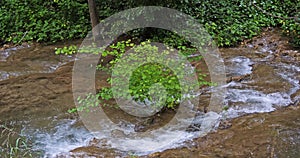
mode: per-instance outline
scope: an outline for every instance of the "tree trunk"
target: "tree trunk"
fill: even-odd
[[[95,0],[88,0],[88,4],[90,16],[91,23],[92,25],[92,29],[93,29],[92,31],[94,40],[97,40],[99,38],[99,34],[100,32],[99,28],[95,27],[99,22],[98,18],[98,14],[97,13]]]

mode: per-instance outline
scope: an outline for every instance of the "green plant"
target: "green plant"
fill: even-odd
[[[158,1],[151,2],[159,6],[163,6],[176,9],[194,17],[197,21],[203,25],[219,46],[235,46],[245,39],[250,39],[255,36],[258,35],[263,27],[281,27],[286,31],[296,45],[300,38],[299,35],[298,30],[300,18],[300,5],[297,1],[287,0],[282,1],[278,0],[218,0],[220,1],[210,0],[203,1],[195,0],[191,0],[186,1],[180,0],[167,1],[162,2]],[[166,34],[164,31],[152,31],[154,36],[156,36],[160,39],[164,38]],[[178,41],[174,38],[170,38],[170,44]],[[133,5],[135,7],[139,5],[137,1],[136,3],[128,4],[129,7]],[[143,31],[141,31],[139,36],[143,36]],[[282,21],[284,21],[284,27]]]
[[[179,52],[178,56],[173,56],[174,50],[168,46],[166,51],[159,52],[158,47],[151,45],[150,41],[141,42],[141,44],[136,46],[130,39],[126,41],[120,41],[110,45],[108,49],[102,51],[102,57],[113,56],[113,60],[109,61],[105,66],[101,63],[97,66],[98,70],[111,72],[113,76],[107,79],[108,83],[112,84],[112,87],[107,87],[101,88],[99,92],[95,95],[89,94],[83,98],[79,97],[78,102],[80,106],[69,110],[69,112],[83,111],[84,110],[89,111],[89,108],[101,105],[106,105],[102,100],[109,100],[115,98],[129,99],[131,98],[139,102],[145,103],[150,102],[154,106],[165,106],[169,108],[174,108],[183,99],[190,98],[186,96],[193,96],[195,89],[193,88],[205,85],[213,86],[213,83],[204,80],[205,75],[197,71],[198,76],[195,82],[185,82],[181,83],[180,80],[193,80],[192,75],[186,72],[187,71],[185,63],[179,61],[188,59],[192,61],[198,61],[202,56],[193,56],[196,52],[196,48],[178,45]],[[129,78],[129,88],[127,89],[123,87],[127,85],[123,78]],[[132,48],[133,53],[128,53],[124,56],[125,50]]]
[[[2,157],[14,158],[15,157],[33,157],[30,142],[25,137],[20,134],[16,132],[15,132],[13,128],[10,128],[5,125],[0,125],[0,131],[1,129],[0,137],[1,139],[0,146],[1,144],[0,149],[1,153],[0,154]]]
[[[135,154],[131,152],[128,153],[129,158],[136,158],[139,157]]]
[[[116,51],[121,55],[116,55],[116,58],[109,63],[116,71],[113,72],[114,77],[109,80],[112,84],[111,91],[116,91],[114,97],[118,97],[127,99],[132,98],[137,101],[142,102],[155,102],[161,106],[165,106],[170,108],[174,108],[181,101],[182,97],[182,91],[189,94],[192,88],[188,86],[192,86],[193,87],[197,85],[181,85],[182,84],[178,81],[186,76],[185,67],[184,63],[176,64],[179,58],[183,59],[183,55],[191,54],[189,53],[181,53],[178,57],[172,58],[172,49],[169,49],[162,52],[159,52],[157,47],[150,44],[150,41],[142,42],[142,44],[134,48],[134,53],[129,54],[126,58],[121,59],[123,52]],[[122,87],[124,83],[124,75],[128,75],[130,70],[133,70],[129,80],[129,89],[127,90],[122,88],[118,89],[119,87],[113,85],[116,83]],[[113,98],[112,93],[106,93],[107,91],[100,91],[100,95],[104,96],[106,97],[101,99],[109,99]],[[209,82],[205,82],[203,78],[200,77],[201,75],[199,74],[199,82],[195,83],[199,86],[206,84],[210,84]],[[158,98],[155,97],[158,95],[162,97]],[[115,53],[109,53],[110,54],[114,54],[117,52],[111,51]],[[123,46],[119,45],[120,46],[123,51]],[[139,64],[144,62],[147,62],[141,65]],[[126,65],[127,63],[131,63],[131,65]],[[182,50],[186,49],[182,46]],[[129,44],[128,46],[134,46]],[[157,95],[152,95],[156,93]],[[128,70],[127,72],[124,70]],[[149,56],[147,55],[152,54]],[[118,64],[116,63],[121,62]]]
[[[69,46],[68,47],[66,46],[62,48],[55,48],[55,54],[58,55],[62,54],[67,55],[71,55],[76,53],[78,49],[77,46],[73,45]]]
[[[295,45],[300,45],[299,27],[300,5],[299,1],[287,0],[218,0],[220,1],[210,0],[203,1],[195,0],[188,0],[142,1],[126,0],[103,1],[97,0],[97,6],[101,20],[113,14],[123,10],[135,7],[147,5],[162,6],[172,8],[183,12],[193,17],[204,26],[219,46],[233,46],[239,44],[242,40],[251,38],[259,33],[262,27],[281,27],[287,35],[291,37],[292,41]],[[31,1],[25,0],[2,0],[0,3],[0,40],[9,42],[18,43],[25,41],[30,41],[34,40],[40,42],[45,42],[50,43],[67,39],[82,38],[86,36],[87,32],[91,29],[87,2],[83,0],[52,0],[48,1],[32,0]],[[149,33],[163,39],[165,35],[164,31],[160,31],[156,32],[149,28],[145,28],[135,32],[136,36],[144,36],[147,40]],[[173,39],[175,43],[180,41]]]
[[[73,112],[83,111],[90,112],[90,110],[92,107],[96,107],[100,105],[99,94],[94,95],[90,93],[88,94],[84,97],[85,98],[79,97],[77,99],[79,105],[81,105],[76,108],[73,108],[68,110],[69,113],[75,113]]]
[[[102,63],[97,66],[98,71],[99,70],[109,71],[112,70],[107,67],[110,66],[114,66],[119,60],[125,52],[126,50],[126,48],[131,48],[135,46],[135,43],[131,42],[134,41],[131,39],[129,39],[125,41],[119,41],[109,46],[109,49],[103,50],[101,52],[101,49],[96,49],[98,50],[97,53],[101,53],[102,58],[103,57],[101,60]],[[111,60],[107,66],[103,66],[103,64],[102,64],[104,60],[102,59],[108,56],[113,56],[114,58],[114,60]]]
[[[288,36],[292,37],[291,40],[291,41],[296,47],[300,47],[300,26],[299,22],[298,24],[296,23],[292,20],[284,21],[286,20],[282,20],[280,21],[282,24],[282,28],[285,30],[282,32]]]
[[[229,107],[230,106],[224,106],[223,109],[224,111],[228,111]]]
[[[0,29],[0,39],[8,42],[19,43],[25,41],[30,41],[34,40],[38,42],[45,42],[50,43],[67,39],[82,38],[84,37],[90,28],[87,3],[85,1],[77,0],[50,1],[30,0],[32,1],[24,0],[21,1],[17,0],[4,0],[0,2]]]
[[[157,102],[158,102],[158,106],[162,106],[162,101],[164,101],[164,99],[167,99],[165,103],[164,102],[165,106],[170,107],[174,107],[176,103],[177,104],[178,104],[181,97],[181,88],[178,79],[174,73],[171,69],[161,64],[157,63],[148,63],[146,64],[141,66],[136,69],[135,69],[130,78],[129,93],[136,101],[145,102],[145,100],[147,100],[151,102],[153,102],[158,98],[154,98],[155,96],[150,95],[156,92],[157,93],[161,96],[166,95],[163,93],[167,93],[167,94],[166,98],[161,97]],[[162,90],[151,86],[157,84],[164,87],[165,91]]]
[[[102,106],[102,107],[106,106],[109,107],[118,108],[118,106],[113,106],[104,102],[103,101],[103,100],[107,100],[111,99],[113,95],[112,94],[111,89],[107,88],[102,88],[99,93],[95,94],[92,94],[90,93],[83,97],[78,97],[77,99],[79,106],[72,108],[68,110],[68,113],[83,112],[90,112],[91,109],[95,107]]]

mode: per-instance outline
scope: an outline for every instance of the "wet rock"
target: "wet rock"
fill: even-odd
[[[159,153],[152,153],[154,154],[150,154],[149,157],[152,158],[159,158],[161,154]]]
[[[134,130],[136,132],[145,132],[147,129],[145,126],[141,125],[135,125]]]
[[[11,46],[7,44],[4,44],[2,47],[3,50],[9,48]]]
[[[126,136],[126,135],[122,130],[114,129],[116,130],[112,130],[111,135],[112,137],[117,138],[125,138]]]
[[[231,127],[232,125],[232,123],[228,120],[222,120],[219,124],[218,130],[219,129],[223,130]]]
[[[201,125],[204,119],[205,115],[205,113],[201,112],[197,112],[199,113],[196,113],[195,117],[192,123],[186,130],[190,132],[200,131]]]
[[[94,146],[90,146],[86,147],[81,147],[71,150],[69,155],[65,157],[75,157],[84,158],[88,157],[99,158],[104,158],[102,157],[108,158],[112,158],[121,157],[121,154],[115,153],[117,152],[113,149],[105,149]]]
[[[90,141],[89,140],[88,146],[95,146],[100,148],[100,147],[104,148],[102,147],[106,147],[106,148],[110,146],[106,143],[108,143],[108,139],[102,138],[104,139],[100,139],[94,138]]]
[[[44,113],[52,114],[51,113],[65,112],[74,104],[71,91],[71,86],[70,82],[67,83],[61,80],[58,76],[63,76],[69,80],[71,80],[71,68],[68,73],[63,73],[39,74],[35,74],[22,76],[14,78],[8,80],[0,81],[0,96],[2,104],[0,106],[0,113],[2,117],[8,120],[11,118],[17,119],[14,117],[17,115],[21,118],[24,116],[28,116],[32,114],[37,115],[41,115]]]
[[[254,82],[248,83],[246,84],[253,86],[254,89],[261,91],[265,93],[283,92],[287,92],[291,87],[292,85],[287,81],[282,78],[277,74],[276,73],[273,67],[265,64],[258,64],[254,69],[252,74],[251,75],[252,78]]]
[[[295,155],[299,154],[299,146],[296,144],[300,144],[297,133],[299,129],[300,119],[300,108],[296,109],[284,109],[270,113],[249,115],[241,118],[232,119],[232,126],[233,127],[211,133],[204,137],[195,139],[193,142],[198,145],[193,146],[197,150],[191,150],[185,147],[181,148],[167,150],[163,152],[153,154],[153,157],[187,157],[187,156],[195,158],[201,157],[269,157],[272,153],[275,155]],[[278,130],[283,131],[288,130],[290,134],[295,134],[292,139],[287,139],[289,135],[282,136],[282,134],[278,135]],[[293,142],[294,140],[295,145],[286,145]]]
[[[200,111],[200,113],[196,113],[196,115],[194,119],[191,124],[186,130],[190,132],[200,131],[203,132],[207,132],[213,129],[215,129],[219,119],[219,115],[214,112],[201,113]]]
[[[298,105],[300,102],[300,89],[298,90],[293,94],[291,96],[293,103],[294,101],[293,105]]]
[[[151,118],[144,119],[135,125],[134,130],[136,132],[144,132],[148,129],[147,127],[151,126],[154,122],[155,117],[154,119],[154,117],[149,117]]]
[[[207,113],[209,109],[208,107],[210,102],[211,94],[211,93],[204,91],[199,97],[199,101],[198,106],[196,110],[204,113]]]
[[[248,80],[251,79],[251,74],[245,74],[247,75],[235,76],[227,78],[227,81],[226,82],[228,83],[233,81],[238,82],[240,82],[244,80]]]

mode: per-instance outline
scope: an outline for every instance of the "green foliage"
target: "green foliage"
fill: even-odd
[[[222,0],[218,1],[210,0],[205,1],[191,0],[186,1],[176,1],[180,3],[173,3],[172,7],[193,16],[203,25],[216,41],[219,46],[230,46],[234,45],[239,44],[242,40],[251,38],[254,36],[258,35],[262,27],[274,26],[278,26],[282,25],[279,22],[281,19],[268,15],[261,10],[255,6],[258,6],[268,13],[278,16],[286,17],[295,15],[296,9],[291,9],[298,5],[299,7],[299,2],[288,0],[286,0],[283,2],[279,0],[235,0]],[[299,26],[295,21],[291,22]]]
[[[299,22],[298,24],[296,23],[292,20],[286,21],[282,20],[281,23],[282,21],[282,28],[285,30],[284,33],[289,36],[292,37],[291,40],[291,41],[296,47],[300,47],[300,26]]]
[[[126,0],[103,1],[97,0],[98,13],[100,18],[103,19],[113,14],[123,10],[139,6],[150,5],[162,6],[176,9],[194,17],[202,24],[217,42],[218,46],[233,46],[239,44],[242,40],[251,38],[259,34],[262,27],[270,27],[268,26],[282,27],[287,35],[291,37],[293,43],[299,46],[300,42],[299,27],[300,5],[299,1],[287,0],[219,0],[221,1],[209,0],[204,1],[196,0],[168,0],[164,1],[152,0]],[[52,0],[48,1],[32,0],[4,0],[0,2],[0,40],[9,42],[18,43],[25,41],[54,42],[68,39],[83,38],[91,28],[87,2],[83,0]],[[161,32],[154,32],[154,34],[160,38],[164,38],[165,33]],[[144,31],[140,31],[138,36],[147,36]]]
[[[176,104],[178,104],[181,97],[181,87],[177,77],[171,69],[163,65],[156,63],[149,63],[139,67],[135,70],[130,78],[130,80],[129,91],[131,95],[136,101],[145,102],[146,99],[152,102],[156,99],[151,96],[155,91],[150,92],[151,88],[151,86],[156,84],[158,83],[164,87],[167,93],[167,99],[165,104],[169,107],[173,107]],[[165,92],[163,91],[159,91],[161,92],[157,92],[156,93]],[[159,99],[163,99],[165,98],[161,98]],[[162,93],[161,96],[163,95]]]
[[[110,45],[108,50],[103,50],[101,54],[102,57],[113,56],[114,58],[114,60],[111,60],[109,63],[110,66],[114,66],[114,64],[116,64],[125,52],[126,50],[126,48],[134,47],[135,45],[136,44],[132,42],[132,39],[130,39],[126,41],[118,41],[118,42],[111,45]],[[103,64],[99,64],[97,67],[98,70],[102,70],[109,71],[111,70],[106,66],[103,66]],[[103,58],[102,58],[101,62],[103,62]],[[100,53],[99,51],[98,49],[98,53]]]
[[[0,39],[5,40],[9,42],[18,43],[24,41],[30,41],[35,40],[39,42],[54,42],[68,39],[81,38],[85,37],[88,30],[90,30],[89,20],[89,16],[87,4],[85,1],[71,0],[56,1],[50,0],[51,1],[31,0],[4,0],[0,2]]]
[[[170,48],[162,52],[158,52],[158,47],[150,45],[150,41],[144,42],[134,48],[134,53],[129,53],[122,59],[126,48],[136,46],[129,40],[127,41],[122,41],[110,46],[110,51],[104,51],[105,55],[113,55],[115,58],[109,62],[109,64],[105,66],[99,65],[98,69],[110,71],[111,72],[113,67],[113,77],[108,79],[109,83],[113,84],[112,88],[104,88],[99,93],[101,99],[107,100],[116,97],[127,99],[132,98],[137,101],[145,103],[147,101],[152,102],[157,98],[153,98],[155,93],[166,97],[158,98],[161,100],[156,100],[160,104],[164,104],[161,106],[166,106],[172,108],[180,102],[182,98],[182,92],[189,93],[195,85],[180,85],[179,80],[184,78],[186,71],[184,63],[176,65],[178,59],[172,58],[173,50]],[[180,50],[179,54],[181,59],[187,59],[183,57],[192,54],[191,51],[196,49],[188,49],[184,46],[179,46]],[[211,85],[211,83],[204,80],[202,74],[199,74],[197,86],[207,85]],[[129,76],[130,77],[129,82],[129,89],[123,89],[125,88],[117,89],[127,83],[123,79]],[[112,91],[116,92],[113,97]],[[144,62],[146,64],[139,65]],[[172,68],[169,66],[173,64]],[[171,58],[166,58],[167,56]]]
[[[68,110],[68,113],[83,112],[90,112],[92,108],[97,107],[101,105],[102,106],[106,106],[116,108],[118,108],[118,106],[113,106],[102,101],[104,100],[108,100],[112,98],[113,98],[113,96],[112,92],[110,88],[102,88],[99,93],[95,94],[91,94],[91,93],[88,94],[84,97],[78,97],[77,99],[79,106],[72,108]]]
[[[228,111],[229,110],[229,106],[224,106],[223,109],[223,111]]]
[[[160,29],[156,29],[154,32],[158,33],[156,34],[151,35],[151,39],[153,42],[157,42],[166,44],[168,47],[172,47],[177,49],[178,50],[180,54],[184,55],[190,62],[198,61],[203,57],[199,54],[195,54],[196,51],[197,53],[197,49],[191,46],[191,43],[184,38],[173,32],[168,31]]]
[[[66,47],[68,46],[66,46],[62,48],[55,48],[55,54],[57,55],[62,54],[67,55],[71,55],[76,53],[78,48],[76,47],[78,46],[72,45],[70,46]]]
[[[158,47],[150,44],[150,41],[143,42],[139,45],[134,44],[132,39],[128,39],[130,40],[117,42],[109,46],[106,50],[102,51],[102,57],[112,56],[113,60],[109,61],[105,66],[102,62],[97,67],[98,70],[107,71],[114,75],[106,80],[108,83],[112,84],[112,87],[107,87],[101,88],[99,92],[95,95],[89,94],[83,98],[78,98],[79,107],[68,110],[70,113],[78,111],[89,111],[91,107],[95,107],[100,105],[108,105],[103,101],[115,98],[129,99],[131,98],[136,101],[145,103],[148,102],[152,102],[154,106],[165,106],[173,109],[183,99],[190,98],[188,97],[183,97],[183,94],[191,94],[188,96],[193,96],[194,91],[194,87],[197,87],[205,85],[213,86],[214,84],[203,79],[205,75],[198,72],[198,81],[190,82],[193,84],[181,84],[179,80],[188,80],[190,77],[186,71],[186,66],[183,62],[178,64],[178,61],[188,59],[193,61],[198,60],[202,56],[194,56],[196,52],[195,48],[182,45],[176,45],[179,50],[179,55],[174,58],[172,58],[173,49],[168,46],[166,51],[159,52]],[[127,84],[123,79],[129,77],[129,89],[123,88],[121,87]],[[134,53],[128,53],[124,54],[126,50],[130,49],[131,47]],[[88,52],[87,48],[84,52]]]
[[[156,34],[151,35],[151,40],[155,42],[160,42],[166,44],[171,47],[176,48],[180,50],[184,50],[188,44],[189,46],[190,44],[191,43],[177,34],[173,32],[168,31],[160,29],[155,29],[153,32]]]
[[[176,9],[194,17],[196,19],[203,25],[216,41],[219,46],[233,46],[238,44],[245,39],[250,39],[260,33],[262,27],[282,27],[291,38],[295,44],[299,46],[299,30],[300,4],[298,0],[295,1],[291,0],[218,0],[220,1],[212,0],[207,0],[203,1],[197,0],[172,0],[160,1],[156,0],[136,1],[132,1],[116,0],[118,1],[105,2],[105,4],[117,12],[126,9],[139,6],[148,5],[154,5],[167,7]],[[155,35],[164,38],[164,33],[159,32]],[[286,20],[286,18],[290,18],[295,16],[295,20]]]
[[[99,94],[95,95],[94,95],[90,93],[91,94],[87,94],[84,98],[78,97],[77,99],[79,105],[81,105],[76,108],[73,108],[68,110],[69,113],[73,113],[79,111],[83,111],[90,112],[90,110],[92,107],[96,107],[100,105]]]

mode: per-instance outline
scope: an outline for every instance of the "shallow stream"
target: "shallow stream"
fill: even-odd
[[[183,153],[192,155],[196,157],[207,156],[217,156],[213,154],[218,153],[222,155],[239,155],[242,151],[228,147],[218,152],[217,147],[208,142],[205,146],[209,148],[205,151],[196,148],[198,155],[194,155],[187,149],[199,145],[199,141],[206,136],[207,132],[201,131],[201,123],[206,119],[211,121],[215,133],[207,135],[215,142],[220,142],[218,134],[227,138],[233,144],[241,143],[245,136],[249,137],[262,136],[254,132],[237,135],[232,139],[232,130],[236,132],[244,128],[242,124],[255,129],[257,124],[267,123],[267,127],[276,127],[277,135],[275,145],[266,150],[274,157],[300,157],[300,116],[298,107],[300,100],[300,60],[293,60],[287,56],[278,57],[274,51],[274,46],[264,42],[261,47],[254,49],[252,45],[236,48],[225,48],[219,49],[226,64],[228,83],[224,86],[228,89],[224,105],[226,109],[221,114],[197,112],[191,129],[174,130],[170,128],[163,132],[151,133],[151,138],[129,137],[138,133],[136,129],[151,128],[158,128],[166,123],[175,115],[174,111],[167,112],[145,125],[146,119],[139,119],[126,115],[121,110],[109,109],[104,110],[114,123],[118,124],[118,128],[112,128],[108,127],[102,131],[103,135],[97,138],[87,130],[77,116],[67,113],[68,109],[74,107],[71,85],[72,68],[74,56],[60,56],[54,55],[54,48],[62,45],[43,46],[37,45],[8,49],[0,52],[0,122],[19,131],[30,140],[33,146],[33,151],[42,157],[67,157],[72,155],[90,157],[102,155],[108,157],[137,155],[150,157],[158,153],[165,157],[168,152],[170,157],[174,153]],[[209,103],[210,94],[213,88],[200,95],[200,105],[205,105]],[[103,73],[99,72],[98,76],[97,85],[101,87],[104,83]],[[269,139],[268,135],[262,135],[263,139]],[[264,125],[256,129],[259,133]],[[260,156],[267,156],[262,151]],[[230,154],[223,151],[232,151]],[[297,53],[297,50],[289,50]],[[230,122],[227,125],[223,123]]]

